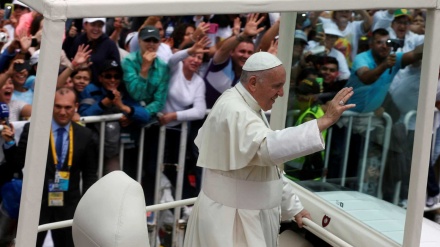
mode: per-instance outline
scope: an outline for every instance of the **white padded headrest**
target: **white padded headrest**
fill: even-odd
[[[80,201],[76,209],[72,226],[72,233],[75,246],[88,247],[125,247],[129,246],[144,247],[149,247],[148,233],[146,221],[146,209],[144,195],[141,185],[121,171],[114,171],[97,181],[94,185],[89,188]]]

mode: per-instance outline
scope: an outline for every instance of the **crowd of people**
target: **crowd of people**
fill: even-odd
[[[181,123],[187,120],[190,124],[188,140],[183,198],[196,197],[200,189],[200,170],[196,166],[199,153],[194,141],[199,129],[205,121],[206,110],[212,108],[222,93],[246,79],[243,67],[250,56],[259,50],[277,55],[280,20],[279,13],[257,14],[248,14],[96,18],[67,19],[57,84],[50,145],[43,198],[41,223],[72,218],[72,214],[81,194],[96,180],[96,165],[91,164],[96,157],[99,127],[95,125],[77,126],[80,117],[119,113],[123,114],[119,120],[105,123],[104,174],[120,169],[120,143],[121,135],[132,140],[133,145],[125,145],[124,171],[132,177],[136,177],[137,152],[145,152],[142,180],[147,205],[154,204],[154,191],[157,162],[157,145],[160,125],[167,126],[165,158],[164,163],[177,164]],[[347,177],[358,177],[360,160],[367,159],[367,178],[363,191],[373,195],[377,193],[377,169],[376,160],[381,158],[383,127],[382,115],[385,111],[393,117],[393,134],[384,175],[392,177],[383,186],[384,200],[392,201],[396,182],[402,181],[399,204],[404,207],[407,197],[411,157],[415,126],[415,119],[411,120],[409,126],[402,126],[406,114],[417,107],[426,12],[418,9],[389,9],[385,10],[330,11],[298,13],[294,37],[288,109],[300,109],[294,120],[297,125],[322,117],[328,110],[335,95],[345,87],[352,87],[354,93],[347,103],[357,105],[351,110],[359,113],[374,112],[373,131],[367,158],[359,155],[366,135],[366,122],[360,119],[353,131],[360,145],[351,145]],[[17,0],[12,0],[13,12],[8,17],[4,7],[0,12],[0,33],[7,37],[0,40],[0,101],[8,104],[10,112],[9,121],[28,120],[31,116],[34,88],[36,83],[47,83],[35,80],[38,67],[39,49],[44,19],[42,15]],[[346,144],[343,137],[330,140],[332,149],[286,162],[286,174],[296,180],[319,179],[325,176],[330,180],[341,178],[342,151]],[[20,177],[24,162],[28,125],[25,126],[19,142],[15,143],[13,126],[4,125],[1,142],[0,186]],[[430,207],[439,202],[438,184],[432,166],[437,162],[440,145],[436,145],[430,168],[426,205]],[[88,150],[75,150],[70,158],[69,134],[73,137],[77,132],[90,137],[80,141],[92,147]],[[55,246],[70,246],[71,239],[61,231],[53,231]],[[61,186],[64,180],[70,181],[70,186],[63,198],[47,188],[52,184]],[[157,123],[146,129],[143,151],[137,146],[140,129],[150,123]],[[346,125],[342,120],[333,129],[333,135],[345,136]],[[330,152],[330,162],[328,168],[323,167],[324,152]],[[175,170],[165,169],[165,173],[175,185]],[[53,204],[62,203],[68,211],[62,212],[54,205],[47,205],[49,199]],[[79,192],[79,171],[84,182],[83,191]],[[359,180],[345,185],[358,190]],[[44,236],[40,234],[38,239],[40,247]],[[65,138],[64,144],[56,142]],[[65,178],[65,172],[70,173],[70,177]],[[202,153],[202,158],[210,154]],[[76,160],[68,165],[70,159]]]

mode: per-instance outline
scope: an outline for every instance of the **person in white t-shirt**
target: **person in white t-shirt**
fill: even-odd
[[[165,153],[165,163],[170,163],[174,164],[178,162],[179,147],[180,139],[180,123],[183,121],[190,121],[203,119],[206,111],[205,92],[205,84],[203,78],[198,75],[197,72],[201,65],[203,60],[204,53],[210,52],[207,46],[210,42],[208,37],[204,36],[195,43],[189,48],[176,52],[170,59],[168,63],[171,75],[169,85],[167,100],[159,120],[162,125],[167,125]],[[165,173],[172,183],[175,184],[175,180],[176,173],[171,169],[165,169]],[[185,178],[184,187],[183,198],[190,197],[191,189]],[[189,171],[196,171],[194,162],[187,162],[185,168],[185,172],[187,175]],[[193,143],[193,138],[189,137],[188,143]],[[193,146],[188,145],[188,149]]]

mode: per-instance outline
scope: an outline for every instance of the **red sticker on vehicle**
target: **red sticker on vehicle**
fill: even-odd
[[[325,227],[330,223],[331,219],[329,216],[325,215],[324,215],[322,219],[322,226]]]

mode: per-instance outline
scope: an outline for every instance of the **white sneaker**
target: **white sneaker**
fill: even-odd
[[[436,204],[439,203],[439,195],[435,195],[437,196],[431,197],[427,196],[426,203],[425,203],[427,207],[432,207]]]

